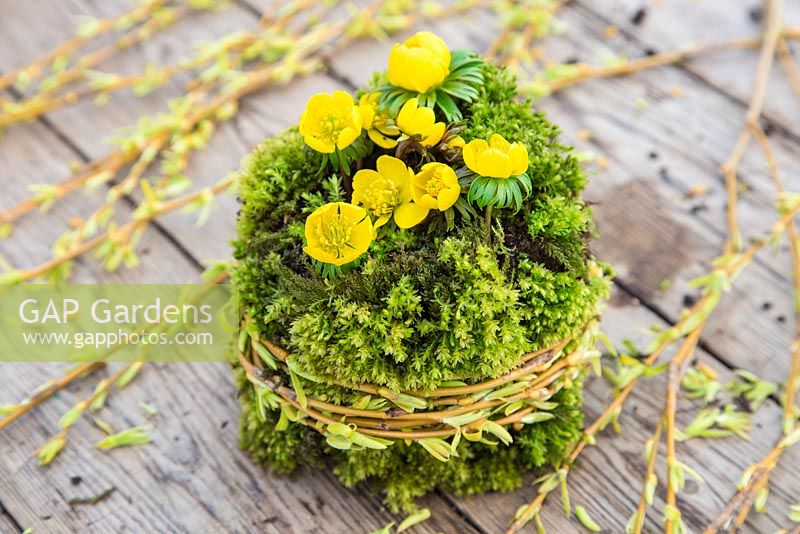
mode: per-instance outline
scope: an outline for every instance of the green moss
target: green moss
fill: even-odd
[[[483,221],[457,219],[454,231],[415,229],[394,232],[390,238],[376,241],[362,260],[330,280],[320,276],[303,250],[303,221],[320,204],[345,198],[337,178],[322,171],[321,157],[307,148],[294,128],[265,141],[243,167],[240,192],[242,205],[234,254],[239,263],[234,276],[241,301],[263,337],[271,339],[290,351],[304,371],[323,378],[351,384],[366,382],[395,389],[424,390],[451,379],[474,382],[499,375],[518,365],[520,355],[577,333],[597,312],[608,291],[608,273],[589,257],[587,239],[592,231],[591,212],[579,197],[586,179],[570,149],[557,141],[559,130],[542,115],[531,111],[530,102],[517,101],[514,78],[506,71],[487,66],[486,83],[479,101],[466,109],[463,136],[467,141],[497,133],[527,145],[534,192],[520,211],[500,210],[492,246],[487,245]],[[242,447],[258,462],[284,473],[304,464],[331,463],[344,484],[371,483],[387,492],[387,502],[394,508],[410,508],[414,498],[436,487],[465,494],[510,489],[519,485],[521,472],[557,462],[581,428],[580,385],[561,391],[552,399],[559,403],[556,419],[514,430],[514,443],[508,447],[461,441],[458,456],[442,464],[419,446],[396,443],[386,450],[338,451],[327,446],[316,432],[296,423],[283,432],[273,431],[279,412],[258,413],[252,388],[243,383]],[[334,403],[352,404],[355,396],[345,388],[308,382],[307,393]]]
[[[327,461],[344,485],[349,486],[365,483],[385,494],[385,501],[392,511],[409,511],[413,509],[415,499],[436,488],[462,495],[470,495],[493,491],[510,491],[520,487],[522,470],[536,471],[540,468],[557,463],[563,456],[565,448],[579,437],[583,419],[579,386],[561,391],[552,398],[560,405],[554,411],[555,419],[510,431],[515,441],[511,447],[461,441],[457,455],[446,462],[439,462],[418,445],[397,442],[385,450],[363,450],[346,453],[327,447],[318,433],[302,425],[291,425],[284,431],[276,432],[277,412],[268,412],[265,422],[258,418],[254,390],[248,386],[241,372],[237,375],[244,392],[242,397],[241,446],[259,463],[278,473],[290,472],[300,465],[319,466]]]

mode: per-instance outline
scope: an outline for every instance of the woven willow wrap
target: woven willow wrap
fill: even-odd
[[[545,349],[523,355],[519,366],[503,375],[472,384],[441,387],[427,391],[394,391],[385,387],[367,384],[353,385],[305,375],[298,369],[287,351],[271,342],[246,333],[240,340],[238,355],[248,379],[253,384],[260,407],[263,395],[269,395],[272,408],[282,408],[291,422],[304,424],[327,436],[329,445],[343,450],[352,446],[383,449],[397,439],[418,442],[439,459],[445,460],[454,453],[461,437],[473,441],[487,440],[486,433],[508,444],[513,440],[507,429],[540,422],[554,417],[548,411],[555,407],[547,401],[563,387],[569,387],[588,365],[599,360],[600,353],[595,349],[599,326],[594,319],[583,330],[580,336],[563,340]],[[378,409],[338,405],[308,396],[303,391],[301,378],[346,388],[375,400],[385,399]],[[241,332],[248,332],[246,317]],[[449,443],[442,440],[449,437],[455,438]]]

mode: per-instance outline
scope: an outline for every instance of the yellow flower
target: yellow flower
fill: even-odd
[[[450,58],[450,52],[446,44],[441,38],[430,32],[422,31],[414,35],[401,44],[395,44],[391,50],[389,58],[388,75],[389,82],[393,85],[420,93],[425,93],[442,83],[449,73]]]
[[[464,146],[462,152],[464,161],[468,168],[481,176],[497,178],[506,178],[523,174],[528,170],[528,155],[526,147],[518,142],[510,143],[499,134],[493,134],[490,138],[488,143],[481,139],[473,140]]]
[[[299,130],[307,145],[320,153],[332,153],[336,149],[344,149],[355,141],[361,133],[362,125],[362,118],[351,96],[343,91],[334,91],[333,94],[318,93],[310,98],[299,120]]]
[[[420,223],[428,213],[428,209],[421,209],[412,203],[411,180],[414,174],[402,161],[392,156],[384,155],[377,159],[377,171],[368,169],[359,170],[355,175],[353,181],[353,202],[364,207],[376,217],[374,228],[382,226],[393,216],[396,224],[401,228],[410,228]]]
[[[425,164],[412,180],[412,197],[415,203],[427,210],[434,209],[444,211],[453,206],[460,196],[461,188],[455,171],[446,164],[435,162]]]
[[[374,231],[372,223],[365,209],[348,203],[337,202],[323,205],[310,214],[305,223],[305,237],[308,245],[303,250],[314,259],[339,266],[353,261],[367,250],[374,237]]]
[[[421,137],[421,145],[430,147],[437,144],[441,139],[445,131],[445,124],[442,122],[435,122],[435,115],[433,109],[425,107],[418,107],[418,102],[417,98],[411,98],[403,106],[400,111],[397,118],[397,126],[403,133],[410,137],[417,135]]]
[[[449,139],[446,144],[449,148],[456,149],[463,149],[466,143],[464,139],[461,136],[457,135]]]
[[[362,128],[368,130],[368,134],[371,140],[377,145],[383,148],[388,149],[394,148],[398,143],[396,137],[399,136],[400,132],[390,119],[386,111],[380,112],[377,111],[379,93],[369,93],[361,96],[359,103],[359,110],[362,120]]]

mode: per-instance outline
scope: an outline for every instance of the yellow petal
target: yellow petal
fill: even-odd
[[[376,129],[382,134],[386,136],[393,136],[391,137],[397,136],[401,133],[398,127],[390,123],[385,122],[381,121],[381,123],[375,125],[375,129]]]
[[[341,130],[338,137],[336,145],[340,150],[345,148],[351,144],[357,139],[360,134],[360,124],[357,130],[351,127],[347,127]]]
[[[311,96],[307,103],[306,108],[308,110],[320,111],[325,109],[329,107],[333,104],[333,100],[330,94],[324,93],[318,93]]]
[[[322,248],[317,246],[313,246],[309,245],[303,249],[305,253],[312,257],[312,258],[325,263],[330,263],[340,265],[336,263],[338,260],[336,256],[328,252]]]
[[[400,190],[399,195],[399,200],[401,204],[409,202],[414,198],[412,193],[413,189],[413,175],[410,180],[406,183],[405,187]]]
[[[349,243],[357,253],[358,256],[366,251],[374,238],[374,231],[373,226],[369,218],[365,216],[365,219],[354,228],[350,237]]]
[[[332,99],[332,105],[336,107],[340,107],[343,109],[348,109],[354,106],[354,101],[351,95],[344,91],[338,90],[333,92]]]
[[[388,137],[376,129],[369,129],[368,134],[369,138],[377,145],[382,148],[387,149],[391,149],[397,146],[398,143],[396,139]]]
[[[412,202],[407,202],[397,207],[394,211],[394,220],[398,227],[403,228],[410,228],[417,225],[427,216],[429,209]]]
[[[353,178],[353,204],[361,204],[364,191],[373,183],[377,180],[381,180],[382,179],[379,173],[370,169],[364,169],[357,171]]]
[[[394,44],[389,54],[388,73],[388,77],[390,84],[409,89],[406,85],[408,77],[406,73],[407,69],[407,64],[405,56],[407,50],[406,47],[401,44]]]
[[[373,226],[374,229],[376,230],[380,227],[387,223],[390,218],[390,215],[386,214],[388,215],[383,215],[378,218],[375,222]]]
[[[465,145],[462,150],[462,156],[467,167],[474,172],[480,174],[478,167],[478,155],[484,152],[488,147],[488,143],[484,140],[480,139],[476,139]]]
[[[489,141],[489,146],[498,150],[506,154],[509,150],[510,144],[505,138],[498,134],[491,134]]]
[[[332,153],[335,149],[335,145],[331,141],[324,139],[320,139],[313,136],[308,135],[304,136],[304,140],[308,146],[317,151],[323,153]]]
[[[408,79],[407,83],[412,86],[412,90],[421,93],[426,93],[443,82],[447,75],[447,71],[429,51],[421,49],[412,49],[407,53],[406,60],[408,64]]]
[[[383,155],[376,161],[376,166],[380,175],[389,180],[401,191],[405,188],[411,177],[409,170],[405,163],[399,159],[387,155]]]
[[[508,178],[511,173],[511,162],[509,156],[502,152],[496,149],[490,148],[481,154],[478,158],[478,166],[481,175],[499,178]]]
[[[429,32],[420,32],[408,39],[402,44],[396,44],[390,52],[389,61],[388,77],[391,84],[421,93],[425,93],[445,79],[449,71],[450,57],[450,52],[446,44],[440,38]]]
[[[361,224],[365,219],[368,220],[366,210],[362,207],[356,206],[356,205],[344,202],[336,202],[329,205],[337,209],[342,220],[354,224]]]
[[[443,65],[449,67],[451,59],[450,51],[446,43],[439,37],[432,32],[424,31],[420,31],[406,41],[406,46],[411,46],[412,43],[425,48],[431,52]]]
[[[463,148],[465,145],[465,140],[460,136],[456,136],[451,138],[450,139],[447,143],[448,146],[452,148]]]
[[[427,193],[427,191],[421,188],[415,186],[412,190],[412,196],[414,203],[418,204],[423,207],[427,209],[438,209],[438,204],[437,200]]]
[[[437,206],[440,211],[444,211],[453,206],[459,198],[461,190],[460,187],[452,187],[441,190],[438,195],[438,206]]]
[[[361,119],[361,124],[363,129],[367,129],[371,128],[373,121],[375,115],[373,107],[368,105],[359,105],[358,109]]]
[[[446,126],[443,122],[439,122],[426,129],[424,138],[421,143],[422,145],[427,147],[436,145],[440,142],[444,134]]]
[[[422,107],[417,109],[413,119],[413,122],[415,129],[414,133],[422,133],[422,131],[432,126],[435,122],[435,114],[433,109],[426,107]]]
[[[417,108],[417,98],[411,98],[403,105],[398,114],[396,121],[398,126],[405,131],[407,131],[403,126],[403,124],[408,124],[409,126],[412,122]]]
[[[511,175],[516,176],[527,172],[529,161],[527,150],[525,146],[518,142],[516,142],[511,144],[509,151],[509,156],[511,160],[511,167],[512,165]]]

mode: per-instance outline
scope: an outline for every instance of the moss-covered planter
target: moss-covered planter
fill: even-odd
[[[304,224],[311,210],[325,202],[349,201],[333,171],[324,172],[324,156],[308,148],[296,127],[265,141],[246,162],[241,175],[239,235],[235,245],[235,283],[243,306],[245,326],[240,345],[241,363],[234,366],[242,397],[241,445],[258,462],[277,472],[289,472],[302,464],[331,467],[346,486],[368,481],[386,493],[387,504],[393,509],[413,507],[413,499],[437,487],[464,495],[518,487],[523,472],[558,462],[582,428],[581,381],[587,365],[598,355],[594,349],[596,321],[609,286],[609,269],[591,258],[586,241],[592,230],[590,210],[579,196],[587,180],[571,150],[557,141],[558,129],[516,96],[515,83],[510,73],[485,64],[478,99],[459,105],[464,127],[459,133],[467,141],[499,134],[527,147],[532,191],[520,208],[494,211],[492,238],[488,240],[484,217],[456,218],[452,230],[439,223],[385,231],[358,261],[328,277],[304,252]],[[377,156],[398,152],[373,146],[358,164],[373,169]],[[405,159],[414,172],[423,162]],[[463,418],[436,415],[449,410]]]

